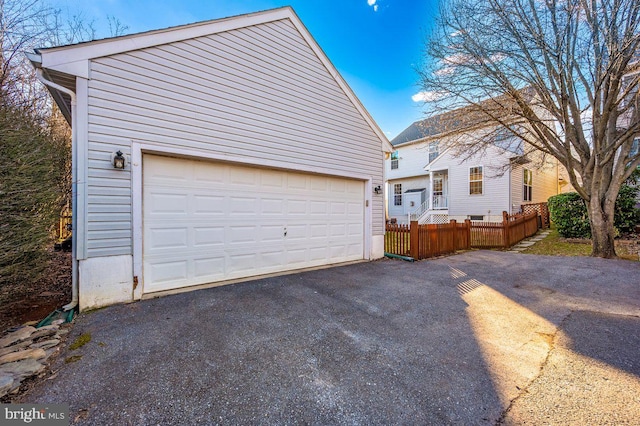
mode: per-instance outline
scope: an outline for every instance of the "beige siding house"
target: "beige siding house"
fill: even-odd
[[[74,289],[81,309],[134,300],[205,285],[217,285],[267,274],[383,257],[384,199],[373,189],[384,183],[383,160],[391,145],[290,7],[269,11],[68,46],[40,49],[29,57],[73,128],[74,178]],[[125,160],[123,169],[113,167],[122,156]]]
[[[514,139],[502,139],[475,153],[472,149],[465,150],[465,140],[472,136],[445,134],[439,126],[440,118],[436,116],[413,124],[391,141],[394,151],[385,162],[385,174],[387,181],[387,218],[400,223],[416,220],[422,223],[444,223],[452,219],[465,220],[498,221],[502,219],[502,212],[517,213],[523,204],[545,202],[550,196],[558,194],[558,168],[555,160],[534,158],[535,154],[522,155],[526,151]],[[466,133],[473,133],[474,140],[482,133],[497,135],[503,133],[494,129],[476,128]]]

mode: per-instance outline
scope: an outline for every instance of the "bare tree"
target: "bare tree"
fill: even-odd
[[[640,1],[632,0],[443,0],[439,21],[427,44],[429,61],[421,71],[422,96],[432,107],[434,113],[459,108],[463,111],[470,111],[484,123],[514,129],[513,122],[519,122],[527,131],[513,131],[515,135],[545,155],[554,157],[566,168],[571,183],[587,204],[592,234],[592,255],[606,258],[615,257],[614,241],[614,211],[616,198],[623,183],[639,165],[640,157],[633,144],[640,131],[638,102],[640,23]],[[491,134],[473,142],[476,146],[491,143]]]
[[[67,16],[47,6],[44,0],[0,0],[0,43],[2,47],[2,59],[0,65],[0,144],[3,154],[0,159],[0,287],[6,284],[14,286],[26,278],[33,278],[42,273],[53,235],[52,230],[64,205],[70,201],[71,175],[71,133],[65,119],[50,99],[44,85],[36,81],[34,70],[23,53],[34,48],[73,43],[96,38],[95,21],[87,21],[82,14]],[[111,35],[120,35],[128,28],[114,18],[108,18]]]

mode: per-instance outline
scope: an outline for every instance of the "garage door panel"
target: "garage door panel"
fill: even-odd
[[[324,201],[312,201],[309,203],[310,207],[310,214],[313,215],[325,216],[327,214],[328,210],[328,202]]]
[[[180,227],[178,228],[163,228],[157,229],[151,228],[149,230],[147,242],[150,250],[167,249],[186,249],[188,246],[188,227]]]
[[[145,274],[150,274],[150,277],[145,276],[145,278],[150,278],[154,283],[172,282],[178,284],[182,281],[186,282],[188,275],[188,262],[185,260],[181,261],[165,261],[157,263],[148,263],[148,269]]]
[[[143,159],[143,292],[152,292],[249,276],[360,259],[364,258],[364,183],[360,181],[283,171],[260,169],[234,165],[145,155]],[[180,173],[165,170],[176,166]]]
[[[261,213],[264,215],[282,215],[284,212],[284,204],[282,199],[261,198]]]
[[[192,195],[191,200],[193,207],[193,214],[214,215],[224,215],[225,213],[224,207],[225,203],[225,197],[221,196],[207,195]]]
[[[229,181],[231,185],[236,185],[240,187],[249,187],[246,189],[252,190],[256,188],[258,172],[258,170],[253,170],[249,168],[228,167],[229,173]]]
[[[180,213],[186,215],[186,207],[188,203],[187,199],[188,199],[187,195],[178,193],[162,193],[154,191],[148,197],[150,204],[150,208],[154,215],[158,215],[167,214],[172,215]]]
[[[198,226],[194,228],[194,242],[193,246],[198,248],[217,247],[223,246],[225,242],[225,230],[223,226],[213,227]]]

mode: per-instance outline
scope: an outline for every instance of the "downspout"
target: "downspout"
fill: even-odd
[[[77,102],[75,92],[60,85],[46,79],[43,74],[42,68],[36,68],[36,74],[39,81],[46,85],[62,92],[70,96],[71,100],[71,116],[72,150],[72,229],[73,233],[72,244],[72,301],[62,307],[65,312],[73,309],[78,305],[78,263],[77,259],[78,237],[76,233],[78,220],[77,215],[77,185],[78,179],[77,156],[77,132],[76,128]]]

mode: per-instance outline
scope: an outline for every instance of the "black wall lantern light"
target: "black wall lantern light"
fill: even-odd
[[[382,190],[381,185],[379,185],[374,188],[374,192],[377,194],[380,194]]]
[[[120,169],[120,170],[124,169],[126,164],[126,160],[124,155],[119,149],[116,153],[112,154],[112,164],[115,169]]]

